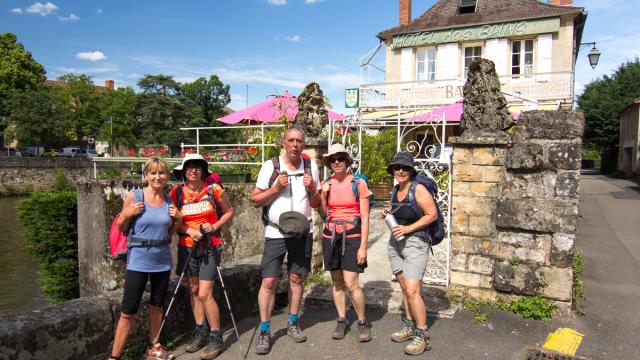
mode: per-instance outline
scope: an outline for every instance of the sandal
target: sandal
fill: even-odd
[[[176,359],[175,355],[169,354],[168,350],[163,346],[159,343],[156,343],[152,348],[147,348],[145,360],[167,360]]]

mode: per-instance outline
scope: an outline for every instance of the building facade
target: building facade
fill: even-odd
[[[571,108],[573,104],[575,63],[587,14],[583,8],[573,7],[571,0],[551,0],[550,4],[532,0],[440,0],[418,18],[411,20],[411,0],[400,0],[400,25],[381,32],[377,36],[383,42],[386,53],[386,78],[384,83],[360,85],[360,106],[365,112],[399,108],[430,109],[453,103],[462,98],[462,91],[469,63],[480,57],[492,60],[495,64],[510,110],[519,112],[534,109],[546,109]]]
[[[619,140],[618,163],[618,171],[624,176],[628,178],[636,178],[640,179],[640,98],[633,101],[633,102],[620,111],[620,127]]]

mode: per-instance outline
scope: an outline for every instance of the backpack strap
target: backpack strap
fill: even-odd
[[[424,213],[422,209],[419,205],[416,198],[415,194],[417,185],[417,181],[413,180],[412,181],[409,188],[408,195],[409,202],[413,211],[420,217],[421,217],[425,214]]]
[[[271,159],[273,166],[273,171],[270,179],[268,185],[269,189],[273,185],[280,174],[280,170],[279,155]],[[269,225],[273,226],[277,228],[277,224],[270,221],[268,215],[271,204],[263,206],[262,221],[265,227]]]

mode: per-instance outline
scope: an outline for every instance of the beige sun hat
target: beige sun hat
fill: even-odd
[[[190,162],[198,163],[203,169],[203,179],[210,175],[211,173],[208,168],[208,163],[206,159],[202,155],[198,154],[186,154],[182,161],[182,163],[173,169],[174,176],[179,180],[183,180],[184,169],[185,165]]]
[[[339,154],[344,154],[348,160],[349,165],[354,161],[343,145],[339,143],[335,143],[330,146],[326,155],[325,153],[322,158],[322,164],[327,167],[330,168],[329,158],[334,155]]]

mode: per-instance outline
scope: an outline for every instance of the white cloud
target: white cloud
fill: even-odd
[[[289,76],[272,71],[266,70],[258,70],[240,71],[225,69],[214,69],[213,72],[219,75],[225,83],[233,82],[248,83],[254,82],[274,85],[292,88],[302,89],[307,84],[304,82],[293,79]]]
[[[23,12],[21,8],[14,8],[10,10],[10,12],[18,14],[22,14]]]
[[[269,5],[276,6],[281,6],[286,5],[286,0],[267,0],[267,2]]]
[[[107,58],[105,54],[100,51],[95,51],[91,52],[80,52],[76,54],[76,58],[82,60],[86,60],[94,62],[102,60],[104,60]]]
[[[305,4],[315,4],[323,1],[325,0],[305,0]]]
[[[52,13],[56,11],[58,8],[54,3],[48,2],[44,4],[39,2],[37,2],[29,6],[24,10],[28,13],[34,14],[38,14],[42,16],[47,16]]]
[[[74,22],[79,20],[81,18],[72,13],[68,16],[67,17],[61,16],[58,17],[59,20],[63,22]]]
[[[302,39],[303,38],[299,35],[292,35],[290,36],[286,36],[285,39],[286,41],[295,42],[300,42]]]
[[[105,73],[110,72],[108,73],[113,73],[119,70],[118,66],[112,63],[106,63],[100,66],[90,67],[77,68],[65,67],[58,67],[57,69],[62,73],[66,74],[70,73],[77,74],[89,74],[87,75]]]
[[[102,14],[103,12],[104,11],[100,8],[99,8],[95,11],[99,14]]]

